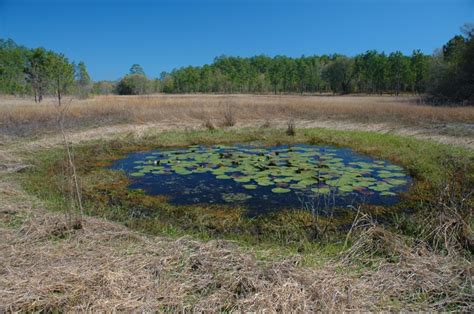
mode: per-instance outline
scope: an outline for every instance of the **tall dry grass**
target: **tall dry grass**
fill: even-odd
[[[128,123],[148,123],[169,121],[176,123],[212,121],[217,125],[225,124],[231,109],[233,122],[242,123],[258,120],[263,121],[286,120],[290,117],[299,120],[336,120],[375,123],[391,123],[407,126],[423,126],[435,124],[470,123],[474,122],[474,107],[434,107],[417,103],[420,99],[413,97],[371,96],[319,96],[269,95],[151,95],[149,96],[99,96],[84,100],[74,100],[66,120],[68,128],[78,128]],[[55,108],[49,104],[55,100],[47,98],[42,104],[36,104],[30,99],[6,97],[0,99],[0,134],[23,136],[55,130]]]

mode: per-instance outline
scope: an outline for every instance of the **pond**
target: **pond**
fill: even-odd
[[[307,209],[323,214],[332,208],[354,206],[361,203],[377,205],[392,205],[399,201],[399,193],[407,190],[412,181],[401,166],[355,153],[350,149],[298,144],[267,147],[244,145],[222,146],[192,146],[184,148],[165,149],[133,153],[114,163],[112,169],[125,171],[132,181],[130,189],[143,189],[148,195],[169,195],[170,203],[178,205],[203,204],[218,204],[239,205],[245,208],[249,216],[255,216],[282,209]]]

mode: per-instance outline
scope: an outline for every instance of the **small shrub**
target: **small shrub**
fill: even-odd
[[[224,117],[223,126],[226,127],[231,127],[235,125],[236,123],[235,115],[234,110],[233,110],[231,105],[229,104],[227,104],[224,113]]]
[[[295,136],[296,132],[296,128],[294,119],[290,119],[287,124],[287,128],[286,133],[288,136]]]

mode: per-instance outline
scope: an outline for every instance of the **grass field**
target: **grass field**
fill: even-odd
[[[375,129],[388,131],[405,128],[404,132],[419,133],[426,129],[432,134],[444,134],[456,137],[472,136],[474,132],[472,125],[474,118],[474,107],[436,107],[419,104],[419,97],[363,96],[321,96],[259,95],[154,95],[152,96],[102,96],[84,100],[73,100],[68,114],[67,125],[70,129],[78,130],[92,127],[122,124],[175,123],[183,125],[198,125],[209,122],[218,126],[226,123],[226,116],[231,115],[237,125],[272,123],[276,124],[292,119],[299,121],[311,121],[315,127],[328,125],[343,128]],[[36,104],[30,99],[4,98],[0,101],[0,134],[23,136],[36,135],[56,130],[56,111],[53,105],[55,99],[48,99],[40,104]]]
[[[420,310],[473,311],[472,283],[474,159],[472,126],[474,119],[474,108],[447,108],[419,105],[414,97],[316,96],[276,96],[160,95],[149,97],[98,97],[83,101],[73,100],[67,120],[69,138],[74,147],[86,215],[81,229],[68,228],[64,212],[69,206],[69,189],[64,178],[65,160],[56,125],[54,106],[49,101],[40,105],[22,99],[4,98],[0,102],[2,144],[0,148],[0,239],[0,287],[0,311],[108,310],[141,311],[283,311]],[[361,153],[389,160],[406,168],[416,182],[398,206],[378,209],[361,208],[359,213],[347,218],[346,228],[332,228],[325,236],[314,236],[325,222],[305,214],[285,214],[249,222],[240,212],[213,207],[173,207],[160,197],[149,197],[127,190],[127,177],[105,170],[103,166],[131,151],[167,146],[258,141],[266,144],[307,143],[349,147]],[[128,210],[135,207],[155,210],[157,214],[151,218],[131,217]],[[290,119],[296,122],[296,135],[287,135],[284,129]]]

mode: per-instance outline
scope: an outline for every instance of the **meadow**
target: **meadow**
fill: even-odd
[[[472,279],[474,180],[474,107],[431,107],[412,96],[252,95],[153,95],[148,96],[99,96],[84,100],[72,99],[65,120],[68,141],[73,149],[83,209],[80,227],[68,225],[75,193],[66,174],[69,166],[57,124],[57,111],[51,98],[38,105],[29,99],[4,97],[0,100],[0,231],[2,255],[0,259],[1,284],[10,288],[0,291],[0,311],[108,310],[141,311],[284,311],[417,310],[471,311],[473,302]],[[389,161],[404,168],[413,179],[411,187],[395,206],[360,206],[335,221],[303,211],[284,211],[256,218],[245,216],[245,208],[203,204],[182,206],[171,204],[165,196],[155,196],[127,188],[132,181],[125,173],[106,168],[129,153],[159,148],[192,147],[196,145],[232,145],[237,143],[257,143],[264,146],[306,144],[348,148],[358,153]]]
[[[474,107],[436,107],[424,104],[420,97],[408,96],[354,96],[310,95],[306,96],[292,95],[158,95],[139,96],[98,96],[84,100],[72,99],[66,122],[68,129],[77,130],[101,126],[124,124],[168,123],[183,127],[200,125],[208,123],[218,126],[235,123],[240,126],[258,126],[268,122],[276,126],[286,123],[290,119],[302,122],[310,122],[311,127],[351,128],[381,131],[422,132],[427,128],[430,135],[442,134],[460,137],[473,135]],[[57,128],[55,102],[55,98],[45,99],[42,104],[37,104],[30,98],[17,98],[4,96],[0,102],[0,134],[16,136],[34,136],[47,132],[55,132]]]

